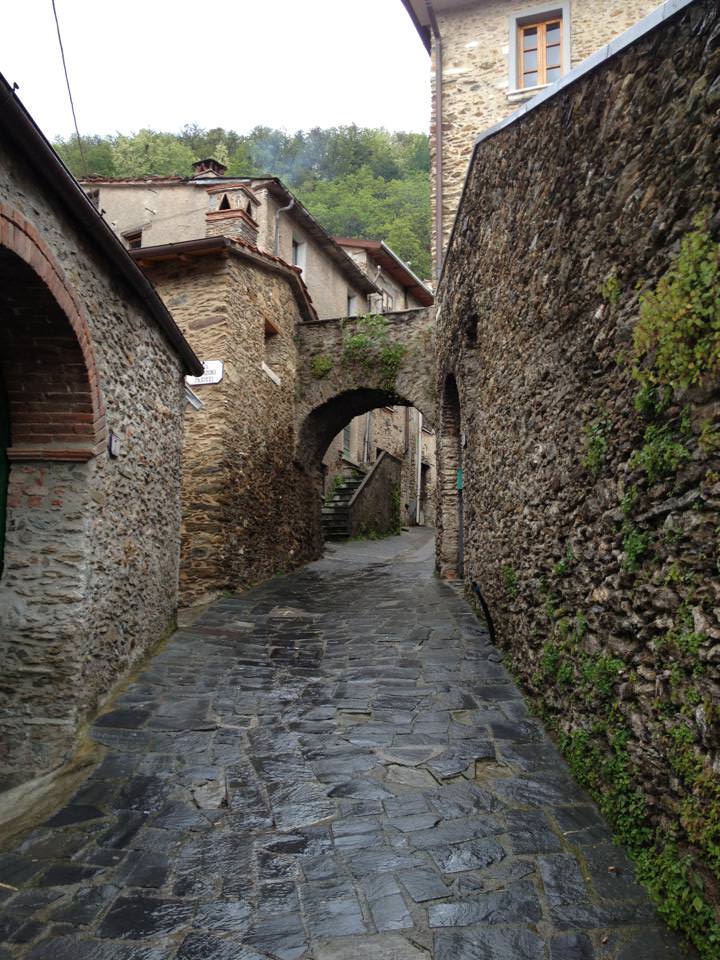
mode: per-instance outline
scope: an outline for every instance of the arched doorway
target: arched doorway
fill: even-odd
[[[455,378],[451,373],[445,380],[441,404],[438,450],[439,519],[438,530],[438,565],[441,576],[451,579],[461,579],[464,573],[463,452],[460,399]]]
[[[6,244],[0,244],[0,549],[0,654],[4,681],[0,690],[0,777],[7,788],[61,764],[72,737],[78,710],[83,708],[82,663],[87,654],[92,504],[88,479],[97,452],[104,447],[104,421],[88,327],[50,252],[18,214]]]

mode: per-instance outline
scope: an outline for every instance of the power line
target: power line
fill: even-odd
[[[57,13],[55,0],[51,0],[53,12],[55,20],[61,56],[66,83],[74,124],[80,155],[85,176],[87,177],[88,173],[88,168],[79,131],[66,63],[59,22]]]

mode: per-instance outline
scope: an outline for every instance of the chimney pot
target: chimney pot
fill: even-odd
[[[213,158],[204,158],[193,163],[194,177],[201,177],[214,176],[217,177],[224,177],[227,172],[227,167]]]

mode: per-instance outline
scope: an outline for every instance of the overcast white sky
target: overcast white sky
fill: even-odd
[[[205,128],[219,126],[245,132],[259,124],[292,130],[354,123],[397,130],[425,131],[429,123],[429,58],[400,0],[221,0],[213,3],[179,0],[56,0],[80,131],[84,134],[128,133],[144,127],[174,131],[193,121]],[[0,28],[0,70],[11,84],[16,81],[23,102],[48,138],[71,133],[72,123],[50,0],[4,0]]]

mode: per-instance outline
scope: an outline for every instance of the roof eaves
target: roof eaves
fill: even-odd
[[[421,24],[417,16],[410,0],[401,0],[406,9],[428,53],[431,54],[431,38],[430,31],[427,26]]]
[[[85,239],[89,239],[112,264],[142,302],[177,354],[181,359],[187,372],[199,375],[202,371],[202,365],[190,347],[164,304],[153,287],[133,262],[125,248],[90,200],[86,193],[54,150],[3,75],[0,73],[0,135],[22,154],[27,165],[41,179],[43,186],[80,228]]]
[[[308,290],[301,275],[300,269],[275,256],[266,253],[242,238],[218,235],[191,240],[140,248],[130,251],[131,257],[141,265],[151,262],[159,262],[177,259],[185,261],[190,257],[235,255],[254,263],[262,268],[281,274],[289,280],[294,291],[304,319],[310,321],[317,320],[317,314]]]

